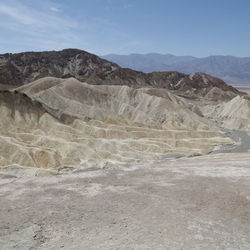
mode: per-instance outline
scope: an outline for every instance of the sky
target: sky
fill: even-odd
[[[0,53],[13,53],[27,51],[60,50],[66,48],[79,48],[98,55],[112,54],[149,53],[154,52],[163,54],[186,55],[201,57],[212,55],[230,55],[243,57],[250,56],[250,0],[245,0],[81,0],[0,0]]]

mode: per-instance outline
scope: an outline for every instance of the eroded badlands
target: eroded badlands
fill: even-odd
[[[0,128],[1,154],[0,163],[2,172],[7,172],[18,167],[33,167],[37,169],[36,174],[43,174],[73,171],[80,168],[96,167],[101,168],[111,166],[115,164],[145,162],[155,159],[163,159],[172,155],[179,157],[186,156],[202,155],[224,147],[233,147],[239,144],[230,137],[230,132],[226,132],[220,127],[249,130],[248,118],[249,106],[249,101],[243,97],[236,97],[231,101],[219,104],[209,101],[209,105],[203,100],[198,101],[181,97],[165,89],[145,88],[136,89],[125,86],[98,86],[80,82],[74,78],[66,79],[53,78],[49,77],[41,79],[11,91],[2,91],[0,95],[1,115]],[[217,118],[218,122],[209,118],[212,116]],[[44,168],[51,171],[43,171]]]

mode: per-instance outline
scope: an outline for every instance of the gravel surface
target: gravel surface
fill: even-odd
[[[225,154],[190,158],[172,159],[140,165],[128,166],[118,166],[102,170],[82,171],[72,174],[56,176],[15,178],[4,175],[0,176],[0,250],[17,249],[21,250],[34,249],[74,249],[78,250],[107,249],[203,249],[250,249],[250,154]]]

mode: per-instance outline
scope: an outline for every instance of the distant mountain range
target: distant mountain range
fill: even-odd
[[[236,86],[250,86],[250,57],[246,57],[242,58],[241,57],[225,56],[212,56],[201,58],[190,56],[178,56],[167,54],[150,53],[148,54],[136,54],[124,55],[110,54],[101,57],[107,60],[117,63],[119,66],[145,72],[160,71],[175,71],[182,72],[186,74],[190,74],[196,72],[201,72],[216,76],[222,79],[228,83],[232,84]]]

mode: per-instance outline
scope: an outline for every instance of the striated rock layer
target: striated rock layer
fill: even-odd
[[[65,171],[77,168],[96,166],[103,167],[115,163],[123,163],[145,161],[157,158],[168,157],[173,154],[186,155],[203,154],[216,148],[220,145],[230,145],[234,143],[213,123],[202,116],[200,109],[193,103],[184,98],[174,95],[165,89],[145,88],[136,89],[125,86],[114,86],[110,85],[96,86],[81,82],[73,78],[68,79],[48,78],[41,79],[13,90],[13,91],[0,91],[0,115],[5,118],[0,120],[0,165],[3,169],[14,164],[29,167],[56,169],[60,171]]]
[[[223,102],[216,105],[208,105],[203,109],[204,113],[208,118],[216,120],[220,125],[226,128],[231,129],[245,130],[250,131],[250,102],[248,97],[240,96],[238,96],[227,102]]]

